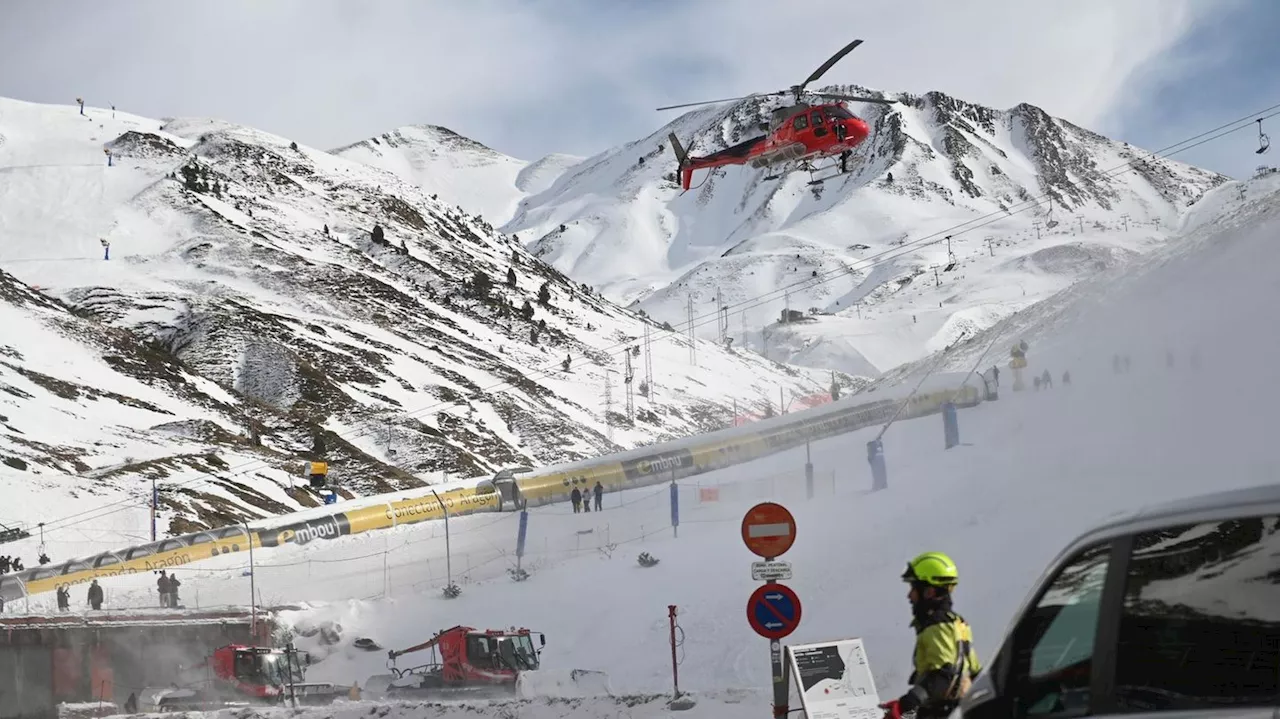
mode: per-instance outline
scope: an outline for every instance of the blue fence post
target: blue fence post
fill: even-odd
[[[519,522],[516,551],[517,561],[517,574],[521,571],[522,558],[525,552],[528,523],[528,515],[527,510],[522,510],[519,517]]]
[[[954,403],[948,402],[942,406],[942,413],[944,428],[945,449],[949,449],[959,444],[958,413]]]
[[[868,460],[871,467],[873,482],[872,491],[887,489],[887,470],[884,455],[883,442],[878,439],[873,439],[867,443]]]
[[[671,524],[673,528],[673,536],[678,537],[679,515],[679,495],[678,486],[673,480],[670,485]]]

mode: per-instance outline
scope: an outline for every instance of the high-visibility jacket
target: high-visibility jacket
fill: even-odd
[[[902,712],[921,708],[927,714],[950,711],[969,688],[973,679],[980,673],[982,666],[972,645],[973,639],[972,630],[961,616],[949,610],[935,612],[923,620],[914,620],[911,624],[917,635],[914,653],[914,670],[909,681],[913,687],[899,700]]]

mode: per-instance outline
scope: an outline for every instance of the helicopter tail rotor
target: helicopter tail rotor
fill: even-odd
[[[678,162],[678,168],[683,169],[688,163],[688,154],[673,131],[669,136],[669,140]]]
[[[686,149],[683,146],[674,132],[669,133],[669,140],[678,163],[677,172],[682,187],[687,191],[691,182],[693,169],[690,166],[690,159]]]

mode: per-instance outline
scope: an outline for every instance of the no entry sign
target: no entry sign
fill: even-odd
[[[765,502],[756,505],[747,511],[742,521],[741,532],[744,543],[751,552],[766,559],[773,559],[787,552],[795,542],[796,524],[793,515],[779,503]]]
[[[773,640],[784,638],[793,632],[800,622],[802,609],[798,595],[786,585],[771,583],[760,586],[753,592],[747,604],[747,618],[754,631],[765,638]]]

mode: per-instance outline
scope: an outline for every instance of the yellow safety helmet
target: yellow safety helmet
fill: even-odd
[[[925,552],[910,560],[905,571],[902,576],[903,581],[910,582],[918,582],[937,587],[952,587],[958,583],[958,570],[954,561],[948,556],[940,552]]]

